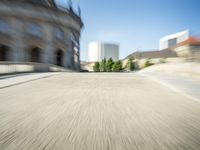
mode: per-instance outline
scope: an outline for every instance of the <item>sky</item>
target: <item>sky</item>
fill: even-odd
[[[166,35],[178,32],[189,29],[191,34],[200,35],[200,0],[72,0],[75,10],[79,4],[81,9],[82,15],[82,19],[84,23],[84,28],[83,28],[80,41],[81,45],[81,60],[87,60],[88,56],[87,51],[89,42],[94,41],[109,42],[118,43],[120,46],[120,58],[123,58],[135,51],[139,51],[158,50],[159,46],[159,39]],[[66,6],[68,0],[57,0],[61,5]]]

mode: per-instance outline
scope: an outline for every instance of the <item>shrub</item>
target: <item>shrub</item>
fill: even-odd
[[[121,61],[117,61],[117,63],[116,61],[112,67],[112,71],[114,72],[118,72],[122,71],[122,65]]]
[[[166,63],[166,60],[163,58],[162,57],[159,61],[159,63]]]
[[[112,72],[112,67],[114,63],[111,57],[106,63],[106,71],[108,72]]]
[[[93,67],[94,72],[100,72],[100,63],[99,62],[95,62],[94,66]]]
[[[153,62],[152,64],[148,58],[145,63],[145,66],[143,67],[148,67],[154,65]]]

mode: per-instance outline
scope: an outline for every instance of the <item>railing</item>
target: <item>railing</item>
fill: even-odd
[[[50,64],[37,63],[27,62],[6,62],[2,61],[4,62],[0,62],[0,74],[8,74],[15,73],[32,72],[67,72],[71,71],[71,70],[61,67]]]

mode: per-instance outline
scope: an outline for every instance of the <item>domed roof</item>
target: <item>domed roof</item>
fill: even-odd
[[[12,1],[16,2],[19,1],[17,2],[31,3],[36,5],[40,5],[50,7],[57,7],[55,1],[53,0],[9,0],[7,1]]]
[[[54,1],[55,0],[26,0],[26,1],[37,4],[46,6],[51,7],[56,7],[56,5]]]

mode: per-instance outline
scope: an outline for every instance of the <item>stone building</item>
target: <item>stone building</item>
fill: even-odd
[[[48,64],[52,64],[63,67],[79,71],[80,67],[80,54],[79,43],[80,35],[83,24],[80,15],[74,12],[70,5],[69,9],[64,9],[57,6],[54,0],[1,0],[0,3],[0,61],[23,62],[30,62]]]
[[[135,59],[149,59],[164,58],[173,58],[178,57],[176,53],[177,52],[175,52],[171,49],[167,48],[169,49],[160,50],[159,52],[159,50],[143,51],[138,51],[131,54],[126,57],[125,59],[127,59],[131,57]]]
[[[179,57],[183,57],[196,61],[200,61],[200,39],[197,37],[189,37],[188,39],[180,43],[174,47],[174,51],[176,52]]]

